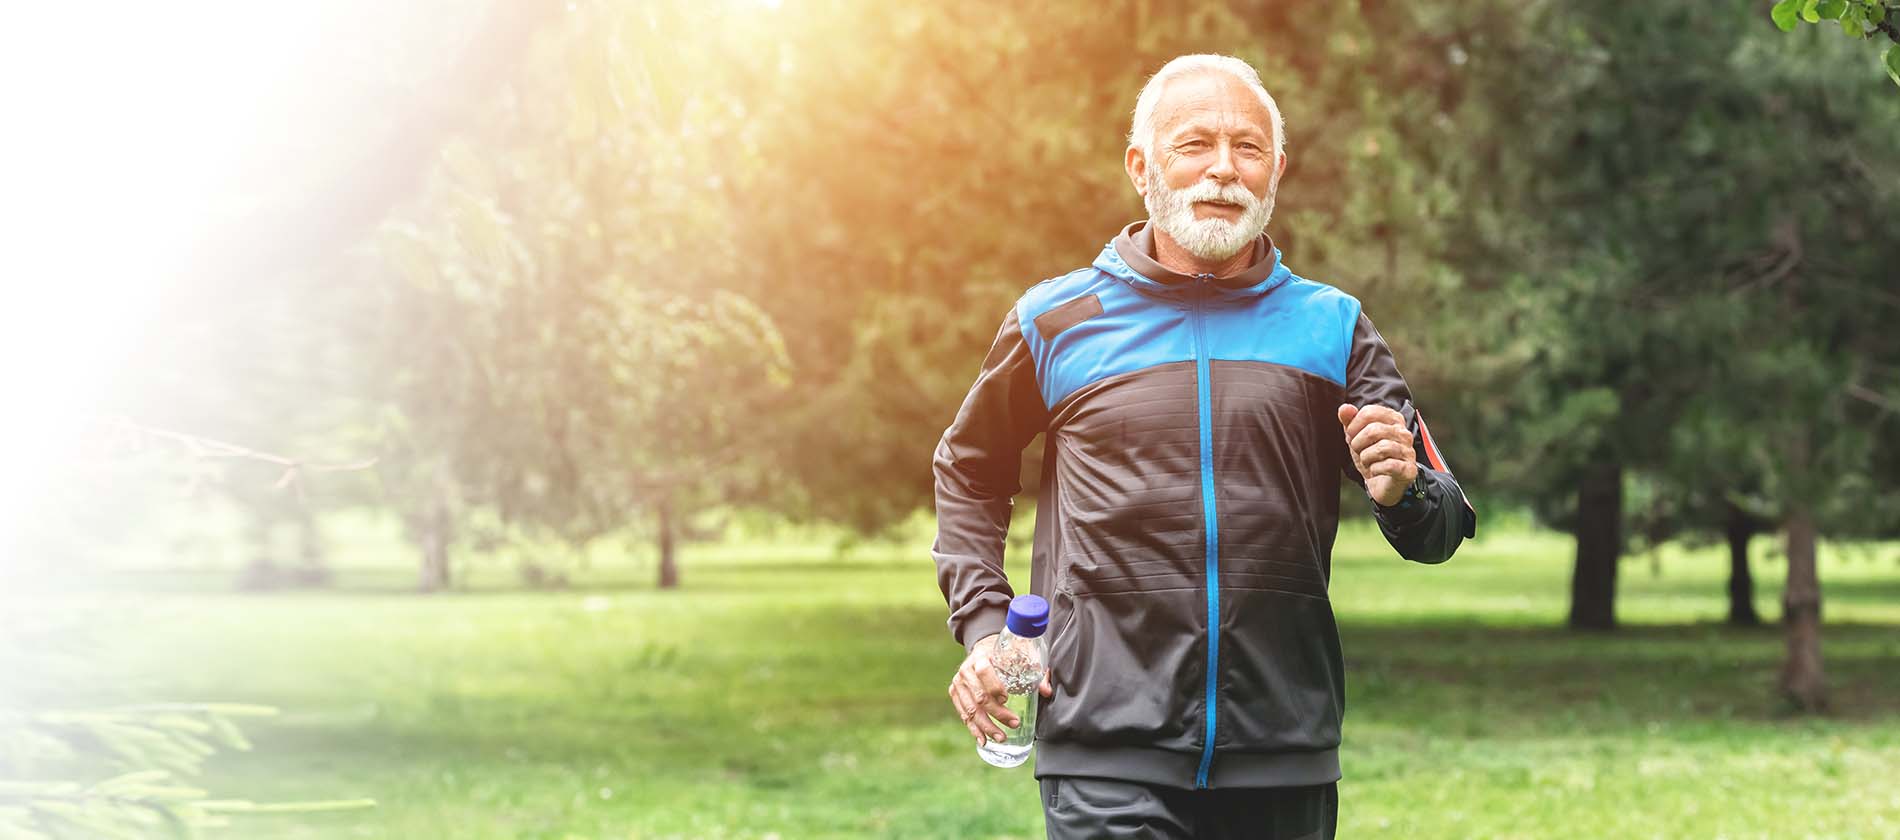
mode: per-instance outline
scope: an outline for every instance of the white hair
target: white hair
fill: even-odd
[[[1141,149],[1144,156],[1152,158],[1155,128],[1153,124],[1154,114],[1162,92],[1168,82],[1181,77],[1210,72],[1225,73],[1239,80],[1259,96],[1270,115],[1272,139],[1276,158],[1283,153],[1285,141],[1282,118],[1276,102],[1265,88],[1257,72],[1243,60],[1229,56],[1210,54],[1191,54],[1172,59],[1150,77],[1139,93],[1128,138],[1129,146]]]

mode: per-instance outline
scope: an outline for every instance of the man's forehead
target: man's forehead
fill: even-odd
[[[1161,93],[1156,109],[1158,127],[1164,134],[1197,128],[1223,128],[1233,131],[1256,132],[1264,136],[1269,135],[1271,116],[1258,94],[1241,81],[1225,73],[1203,72],[1168,80]]]

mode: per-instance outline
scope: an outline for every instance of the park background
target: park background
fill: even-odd
[[[210,4],[16,11],[18,109],[10,247],[0,647],[0,837],[558,838],[1041,837],[1041,811],[1030,770],[984,766],[943,691],[960,659],[930,562],[932,455],[1006,310],[1025,287],[1083,265],[1142,208],[1120,166],[1129,113],[1144,77],[1182,52],[1231,53],[1257,66],[1285,115],[1289,162],[1271,232],[1296,272],[1356,294],[1379,324],[1480,516],[1478,536],[1439,568],[1403,562],[1350,498],[1331,582],[1348,664],[1341,837],[1900,837],[1900,329],[1900,39],[1894,2],[1510,1],[891,3],[864,0]],[[1026,453],[1007,567],[1023,591],[1041,441]]]

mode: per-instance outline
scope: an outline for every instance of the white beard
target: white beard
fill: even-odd
[[[1270,220],[1277,191],[1277,179],[1271,184],[1264,199],[1255,196],[1237,182],[1222,186],[1213,181],[1204,179],[1180,190],[1169,189],[1155,169],[1150,168],[1144,203],[1153,225],[1195,256],[1207,260],[1223,260],[1231,257],[1252,243],[1262,232]],[[1195,217],[1193,203],[1211,200],[1230,202],[1244,208],[1241,217],[1232,222],[1216,217],[1201,219]]]

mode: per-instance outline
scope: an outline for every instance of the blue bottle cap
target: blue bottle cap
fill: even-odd
[[[1032,594],[1023,594],[1012,599],[1006,621],[1006,628],[1017,637],[1032,638],[1042,636],[1047,628],[1049,613],[1049,606],[1046,600],[1040,596]]]

